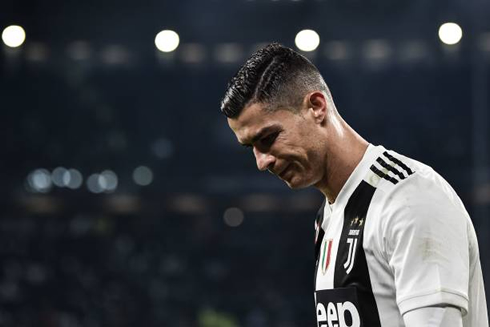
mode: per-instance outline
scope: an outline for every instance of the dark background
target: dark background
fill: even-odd
[[[0,30],[14,23],[25,28],[28,39],[20,48],[0,48],[0,326],[188,326],[211,327],[314,326],[313,283],[313,221],[323,196],[315,190],[292,191],[269,174],[257,172],[253,155],[237,144],[218,108],[227,83],[246,58],[261,45],[275,40],[293,48],[295,34],[304,28],[316,29],[322,40],[317,50],[306,54],[318,66],[329,85],[341,115],[368,140],[427,163],[447,179],[462,198],[477,230],[485,279],[489,281],[490,138],[489,127],[490,1],[362,0],[250,0],[116,1],[7,1],[0,2]],[[76,169],[84,176],[81,188],[59,187],[46,180],[57,167]],[[89,176],[110,169],[118,178],[117,189],[97,194],[87,188]],[[464,30],[461,43],[449,47],[438,40],[438,26],[447,21],[457,22]],[[179,32],[180,47],[168,55],[156,50],[154,37],[163,28]],[[152,184],[139,186],[133,180],[134,170],[143,164],[153,172]]]

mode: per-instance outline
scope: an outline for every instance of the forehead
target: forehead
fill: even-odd
[[[288,116],[293,114],[289,111],[283,110],[269,111],[265,110],[265,105],[258,103],[254,103],[244,108],[237,118],[228,118],[228,124],[235,134],[240,143],[249,143],[259,132],[265,128],[275,126],[282,126],[286,124],[288,119]]]

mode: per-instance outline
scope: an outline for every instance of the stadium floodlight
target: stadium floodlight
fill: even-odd
[[[155,44],[158,50],[164,52],[171,52],[175,50],[176,50],[179,45],[180,41],[179,35],[174,31],[170,30],[163,30],[156,35],[155,40]]]
[[[14,48],[21,46],[24,42],[26,38],[26,34],[24,30],[21,26],[16,25],[12,25],[5,28],[2,33],[2,39],[5,45],[9,47]]]
[[[445,44],[449,45],[453,45],[459,43],[462,37],[462,31],[461,27],[457,24],[452,22],[449,22],[442,24],[439,29],[438,34],[441,41]]]
[[[295,39],[295,43],[297,48],[302,51],[308,52],[316,50],[320,43],[320,38],[318,34],[318,33],[313,30],[309,29],[306,29],[301,31],[296,35]]]

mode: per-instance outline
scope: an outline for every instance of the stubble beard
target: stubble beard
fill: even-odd
[[[291,171],[293,172],[287,172],[293,175],[291,177],[289,180],[283,180],[287,185],[290,189],[295,190],[307,188],[313,186],[315,186],[316,182],[316,180],[313,175],[308,175],[304,173],[302,173],[296,170]],[[293,169],[295,168],[294,166]]]

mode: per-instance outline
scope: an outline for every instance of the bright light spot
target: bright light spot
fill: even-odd
[[[54,169],[51,175],[51,177],[53,184],[59,187],[64,187],[67,185],[64,181],[64,176],[68,171],[66,168],[62,167],[58,167]]]
[[[243,223],[244,219],[244,215],[243,211],[238,208],[232,207],[233,208],[228,208],[224,213],[224,221],[228,226],[233,227],[237,227],[241,225]]]
[[[101,184],[101,179],[99,174],[91,174],[87,180],[87,188],[88,188],[90,192],[98,194],[104,191],[104,189]]]
[[[306,52],[314,51],[319,46],[320,42],[320,37],[315,31],[307,29],[301,31],[296,35],[295,39],[295,43],[298,49],[299,49]]]
[[[117,176],[113,171],[109,170],[104,170],[99,176],[99,185],[107,192],[112,192],[116,189],[118,184],[118,180]]]
[[[78,170],[74,169],[70,169],[64,173],[63,178],[63,184],[69,188],[72,189],[77,189],[81,186],[83,182],[83,178],[81,173]]]
[[[35,191],[44,193],[48,191],[52,186],[52,182],[50,172],[45,169],[38,169],[29,174],[29,175],[27,179],[29,186]]]
[[[134,170],[133,175],[133,179],[135,183],[142,186],[146,186],[152,183],[153,179],[153,174],[150,168],[149,168],[145,166],[139,166]]]
[[[14,48],[18,47],[24,43],[26,36],[24,29],[20,26],[16,25],[11,25],[4,29],[3,33],[2,34],[2,39],[5,44],[9,47]]]
[[[438,34],[441,41],[446,44],[451,45],[457,44],[461,39],[462,37],[462,30],[461,28],[458,24],[450,22],[449,23],[445,23],[440,26]]]
[[[179,36],[177,33],[171,30],[164,30],[160,32],[159,32],[155,38],[155,44],[158,50],[159,50],[163,52],[171,52],[175,50],[178,46],[180,41]]]

